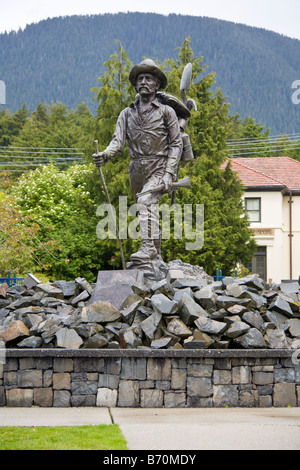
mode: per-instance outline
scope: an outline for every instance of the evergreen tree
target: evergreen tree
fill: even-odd
[[[60,158],[60,168],[66,168],[69,163],[72,163],[71,156],[77,157],[80,152],[86,157],[91,155],[92,149],[92,138],[94,131],[95,121],[93,116],[85,104],[81,103],[75,110],[68,110],[66,105],[59,103],[51,103],[51,105],[47,105],[39,103],[36,109],[31,116],[27,116],[22,127],[18,133],[11,141],[11,147],[20,147],[23,149],[18,152],[19,158],[14,158],[14,162],[18,164],[19,169],[25,171],[32,168],[34,165],[38,166],[41,162],[44,163],[51,161],[55,162],[55,158]],[[71,149],[82,149],[78,152]]]
[[[228,105],[220,89],[213,93],[211,89],[214,82],[214,75],[210,73],[196,82],[190,91],[188,95],[196,100],[198,111],[192,113],[187,130],[191,137],[195,160],[186,164],[181,164],[179,177],[190,176],[192,184],[192,190],[178,190],[178,202],[182,205],[187,204],[204,204],[204,245],[200,251],[189,251],[185,250],[186,239],[165,241],[163,245],[163,253],[165,258],[169,260],[179,257],[186,262],[203,266],[205,270],[211,274],[218,268],[228,275],[238,262],[247,263],[252,257],[255,245],[251,237],[247,219],[244,215],[242,200],[243,188],[236,174],[232,172],[229,164],[225,171],[220,167],[225,163],[228,153],[226,142],[229,128]],[[196,77],[207,68],[201,66],[202,58],[195,58],[189,44],[189,40],[185,40],[179,52],[180,61],[187,60],[193,63]],[[174,68],[180,69],[180,62],[172,64]]]
[[[230,126],[228,144],[230,149],[230,153],[232,156],[245,157],[260,157],[265,156],[267,157],[272,156],[271,151],[271,145],[269,137],[270,130],[265,128],[265,126],[258,123],[250,116],[241,121],[237,118],[231,119]]]
[[[117,119],[121,111],[133,101],[136,93],[134,88],[130,84],[128,79],[129,73],[133,65],[126,53],[120,42],[116,41],[118,45],[118,51],[111,55],[108,61],[104,62],[104,65],[107,69],[102,76],[98,77],[99,87],[94,87],[90,90],[95,94],[95,98],[98,104],[97,111],[97,129],[96,131],[100,146],[106,147],[110,141],[116,125]]]
[[[7,110],[3,110],[5,109],[0,110],[0,145],[1,147],[5,146],[9,146],[13,140],[19,133],[23,127],[28,116],[29,112],[25,104],[23,104],[21,108],[14,114],[12,114]]]
[[[300,140],[291,139],[290,137],[285,134],[280,134],[280,135],[276,141],[274,142],[272,147],[273,151],[270,155],[276,157],[287,156],[293,158],[299,161],[300,161]]]

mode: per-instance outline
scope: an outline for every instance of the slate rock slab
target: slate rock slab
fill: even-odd
[[[245,277],[238,280],[239,284],[245,285],[256,290],[261,291],[265,289],[266,288],[266,284],[264,280],[260,278],[258,274],[254,274]]]
[[[170,300],[168,297],[163,294],[156,294],[151,297],[151,303],[155,311],[156,311],[164,315],[169,315],[175,313],[178,309],[178,304],[175,300]]]
[[[5,299],[7,294],[8,284],[6,283],[2,283],[4,284],[0,284],[0,298],[4,298]]]
[[[97,301],[109,301],[115,308],[120,309],[123,302],[128,296],[129,294],[134,293],[131,286],[137,282],[138,278],[138,269],[132,269],[130,270],[123,270],[101,271],[98,272],[97,282],[92,294],[90,301],[85,305],[90,305]]]
[[[147,339],[153,340],[155,333],[157,330],[162,320],[162,316],[163,315],[158,312],[154,312],[154,313],[142,322],[141,322],[140,326],[145,335]]]
[[[120,319],[120,311],[113,306],[110,302],[106,301],[97,301],[92,304],[82,309],[81,318],[83,322],[88,322],[107,323],[117,321]]]
[[[264,337],[267,346],[272,349],[286,349],[288,346],[286,336],[284,331],[279,329],[275,329],[273,330],[267,330],[267,331]]]
[[[287,320],[287,325],[289,325],[289,330],[292,336],[295,337],[300,338],[300,319],[290,319],[292,320]]]
[[[85,348],[92,349],[99,349],[104,347],[108,345],[109,341],[107,337],[104,335],[100,333],[97,333],[89,337],[85,344]]]
[[[36,287],[37,291],[41,291],[43,293],[55,298],[60,299],[64,299],[64,296],[63,291],[56,286],[49,283],[47,284],[38,284]]]
[[[86,291],[91,295],[93,291],[93,289],[89,282],[84,278],[81,278],[79,277],[75,279],[75,283],[82,289],[80,290]]]
[[[233,297],[237,298],[241,297],[245,294],[247,293],[247,287],[236,283],[235,282],[231,282],[226,288],[226,292],[229,297]]]
[[[79,348],[83,343],[82,339],[74,329],[62,328],[60,329],[59,329],[55,335],[57,340],[57,347],[59,347],[69,349],[79,349]]]
[[[150,288],[150,289],[153,293],[157,293],[159,292],[163,294],[168,295],[168,294],[173,295],[174,293],[174,288],[172,287],[167,279],[163,279],[163,280],[156,282],[151,283]]]
[[[184,322],[176,318],[174,318],[169,322],[167,327],[167,331],[181,338],[186,338],[190,336],[191,336],[192,332],[185,324]]]
[[[154,349],[163,349],[168,347],[173,341],[174,344],[174,342],[173,338],[169,337],[161,337],[160,339],[154,340],[151,343],[151,348]]]
[[[9,307],[11,309],[16,309],[28,307],[33,306],[41,306],[41,303],[39,298],[35,296],[26,296],[19,298],[12,303],[8,300],[2,300],[2,303],[5,302],[5,306],[9,306],[7,305],[10,304]],[[1,307],[1,300],[0,302],[0,309]]]
[[[299,286],[298,282],[290,282],[288,283],[281,283],[279,286],[281,292],[289,294],[294,293],[296,293],[296,295],[299,291]]]
[[[80,289],[79,284],[74,281],[68,281],[60,280],[62,281],[58,281],[54,282],[55,286],[63,292],[64,297],[74,297],[80,294]]]
[[[195,330],[193,335],[188,338],[184,340],[184,349],[208,349],[214,342],[214,341],[210,336],[205,333]]]
[[[194,293],[195,300],[205,309],[215,309],[216,305],[215,306],[216,298],[217,297],[213,288],[211,285],[209,285],[199,290]]]
[[[227,328],[228,327],[226,323],[220,322],[204,317],[200,317],[194,322],[199,331],[209,334],[217,335],[221,335]]]
[[[200,316],[204,316],[208,317],[208,313],[196,302],[191,297],[191,296],[185,293],[180,299],[178,305],[180,319],[187,325],[191,325]]]
[[[259,330],[255,328],[251,328],[249,332],[239,337],[234,339],[234,341],[246,349],[261,349],[266,347],[266,343],[262,334]]]
[[[241,321],[236,321],[232,323],[226,332],[226,336],[229,338],[236,338],[246,333],[250,330],[251,327],[246,323]]]
[[[24,286],[28,289],[30,289],[41,283],[42,282],[33,275],[34,274],[29,273],[28,274],[23,283]]]
[[[288,302],[284,299],[278,296],[271,304],[269,308],[271,309],[269,310],[274,310],[290,318],[293,318],[294,316],[293,312]]]
[[[11,323],[9,327],[1,334],[1,338],[5,343],[9,343],[9,344],[17,342],[21,339],[30,335],[29,329],[26,326],[22,321],[18,320],[16,321]]]
[[[248,311],[244,313],[242,317],[242,320],[247,323],[253,327],[258,328],[256,329],[262,330],[264,323],[265,323],[260,313],[249,311]]]
[[[237,298],[224,295],[221,295],[217,297],[216,302],[218,308],[223,308],[227,309],[236,305],[242,306],[246,307],[250,302],[251,300],[246,298],[246,299]]]
[[[235,305],[232,306],[227,308],[227,310],[228,314],[233,315],[241,315],[248,310],[247,309],[245,306],[235,304]]]
[[[16,345],[18,346],[16,347],[23,348],[34,348],[34,349],[38,348],[42,345],[43,341],[41,337],[35,336],[31,336],[24,339]]]
[[[89,299],[90,295],[87,290],[84,290],[70,301],[71,305],[75,306],[80,302],[82,302],[88,299]]]
[[[141,304],[142,300],[136,300],[138,301],[134,302],[130,305],[120,311],[121,316],[125,323],[127,323],[131,325],[134,319],[136,311]]]

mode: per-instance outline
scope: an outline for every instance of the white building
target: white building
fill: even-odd
[[[283,280],[298,279],[300,275],[300,163],[288,157],[263,157],[259,158],[231,158],[232,169],[238,173],[241,180],[245,187],[244,202],[258,248],[253,260],[251,268],[252,272],[258,273],[267,281],[271,280],[278,283]]]

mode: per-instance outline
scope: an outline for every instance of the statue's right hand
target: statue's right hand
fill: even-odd
[[[106,152],[99,152],[98,154],[94,154],[92,155],[94,163],[97,167],[99,167],[104,163],[106,162],[105,153]]]

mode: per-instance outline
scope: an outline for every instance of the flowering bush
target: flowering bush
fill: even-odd
[[[51,279],[73,279],[79,276],[84,277],[88,280],[94,281],[98,270],[108,257],[110,258],[113,253],[105,253],[110,250],[97,239],[96,232],[97,219],[96,214],[96,204],[90,191],[95,191],[90,181],[95,173],[95,165],[73,165],[63,172],[51,164],[22,175],[17,184],[11,189],[24,216],[29,217],[40,227],[39,235],[44,245],[37,246],[36,254],[40,263],[39,271],[46,274]],[[43,249],[45,244],[48,250]]]
[[[0,276],[6,276],[9,269],[16,274],[25,273],[37,263],[39,263],[35,255],[35,246],[40,245],[37,235],[39,230],[39,226],[33,222],[30,216],[23,215],[20,209],[12,197],[7,197],[2,193],[0,193]]]
[[[23,174],[18,183],[13,189],[13,193],[17,201],[23,212],[34,217],[36,221],[44,226],[56,224],[67,217],[77,212],[79,206],[93,206],[94,202],[91,198],[84,181],[84,176],[93,172],[95,166],[91,165],[74,165],[65,171],[61,171],[56,167],[52,165],[43,166],[42,168]]]

